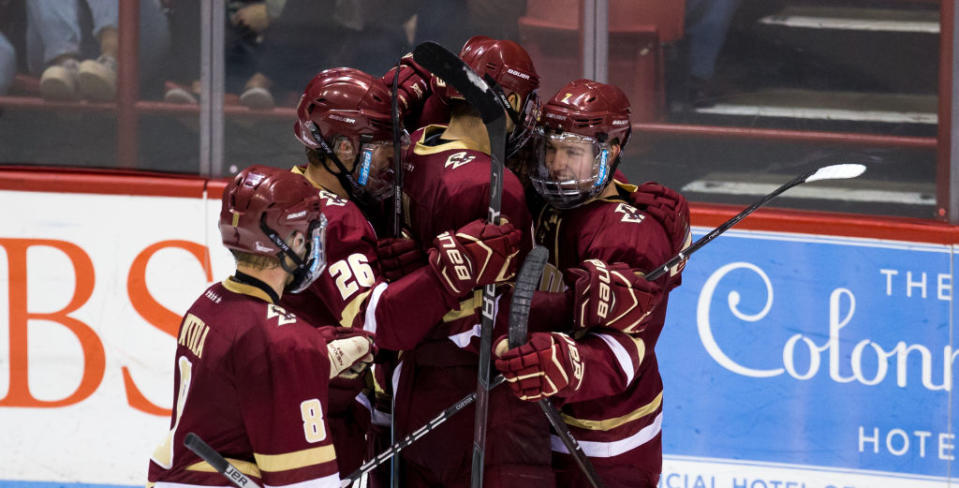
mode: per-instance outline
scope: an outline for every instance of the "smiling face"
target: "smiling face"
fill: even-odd
[[[584,140],[578,140],[567,138],[561,138],[548,137],[545,142],[545,164],[551,178],[555,181],[586,180],[590,178],[594,171],[593,167],[596,159],[594,153],[594,145]]]
[[[591,137],[577,134],[546,129],[537,130],[534,145],[536,149],[536,164],[530,177],[534,188],[556,208],[571,208],[586,202],[601,194],[610,181],[613,164],[619,153],[620,145],[602,143]]]

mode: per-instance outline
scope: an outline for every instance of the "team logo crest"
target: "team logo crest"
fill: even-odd
[[[644,220],[645,216],[639,213],[637,209],[625,203],[620,203],[617,207],[615,211],[617,213],[622,213],[623,215],[621,219],[622,222],[633,223],[640,223]]]
[[[457,169],[457,168],[470,162],[475,159],[475,156],[464,151],[462,152],[455,153],[448,157],[444,165],[447,168]]]
[[[296,316],[292,313],[287,311],[281,307],[273,304],[269,304],[267,310],[267,319],[278,318],[278,326],[281,326],[296,322]]]

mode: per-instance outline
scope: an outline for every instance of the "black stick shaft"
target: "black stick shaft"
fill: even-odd
[[[261,488],[256,483],[251,480],[230,463],[221,455],[198,436],[191,432],[186,435],[184,441],[184,445],[212,466],[220,473],[234,484],[240,488]]]
[[[800,184],[804,183],[807,178],[816,172],[812,171],[796,177],[765,196],[705,235],[692,244],[689,248],[681,252],[656,269],[645,275],[646,280],[653,281],[662,276],[681,261],[687,258],[693,253],[733,226],[780,194],[791,188]]]
[[[357,470],[342,479],[340,487],[345,487],[357,480],[364,475],[374,470],[379,466],[391,459],[402,450],[418,440],[444,423],[450,418],[472,404],[476,398],[476,392],[472,392],[465,397],[441,412],[425,424],[374,457],[360,466]],[[490,389],[495,388],[505,382],[505,378],[499,374],[490,385]]]

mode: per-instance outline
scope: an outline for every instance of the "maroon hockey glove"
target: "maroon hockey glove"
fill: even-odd
[[[678,253],[691,245],[690,219],[688,203],[682,195],[669,188],[654,182],[648,182],[639,186],[637,190],[631,194],[632,201],[641,209],[658,221],[664,228],[670,240],[673,253]],[[667,285],[670,290],[681,284],[681,274],[686,264],[686,260],[684,259],[671,269]]]
[[[361,375],[373,361],[376,350],[373,334],[359,329],[329,326],[321,328],[327,340],[327,349],[331,367],[330,378],[338,377],[349,379],[355,378]]]
[[[662,296],[662,287],[655,283],[647,281],[626,264],[622,263],[607,264],[599,260],[593,259],[582,262],[580,266],[568,269],[573,282],[571,288],[574,305],[573,323],[575,328],[609,327],[628,332],[636,332],[643,321],[658,304]]]
[[[385,238],[377,241],[377,255],[382,274],[388,281],[395,281],[415,270],[427,264],[426,255],[415,240],[404,231],[402,237],[396,238]]]
[[[388,87],[392,87],[396,70],[399,69],[398,90],[397,96],[399,110],[403,117],[420,109],[430,93],[430,81],[431,75],[429,71],[419,65],[413,60],[412,53],[408,53],[401,60],[399,66],[393,66],[382,78]]]
[[[688,245],[689,233],[689,210],[688,203],[682,195],[669,188],[654,182],[641,184],[636,191],[631,194],[631,199],[637,206],[657,220],[665,229],[673,247],[673,252],[677,253]]]
[[[434,247],[428,251],[428,262],[452,296],[462,296],[478,286],[509,281],[515,274],[517,264],[515,258],[519,251],[519,242],[523,234],[509,223],[498,225],[488,224],[480,220],[476,220],[458,229],[455,233],[445,232],[434,238]]]
[[[531,334],[527,343],[509,350],[506,335],[499,338],[494,349],[495,366],[504,376],[515,395],[522,400],[535,401],[555,395],[566,397],[575,393],[583,385],[584,363],[581,358],[576,343],[567,335],[554,332],[536,332]]]

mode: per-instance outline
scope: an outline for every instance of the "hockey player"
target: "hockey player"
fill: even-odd
[[[532,332],[526,344],[509,350],[505,336],[494,342],[495,366],[505,375],[514,394],[527,401],[549,398],[562,407],[563,418],[608,487],[656,487],[661,469],[662,384],[654,348],[663,326],[669,291],[680,283],[681,266],[654,282],[646,282],[641,274],[659,266],[689,244],[688,207],[682,196],[653,182],[639,188],[611,179],[630,136],[629,103],[622,91],[613,86],[584,79],[568,83],[543,107],[541,126],[533,140],[538,157],[531,176],[533,187],[548,203],[536,216],[536,240],[551,250],[544,283],[562,289],[564,277],[572,309],[571,332]],[[551,440],[558,486],[582,487],[590,486],[557,436]]]
[[[224,190],[219,225],[223,243],[236,257],[236,274],[207,289],[188,310],[181,323],[175,358],[174,401],[169,432],[150,460],[147,486],[224,486],[227,482],[208,464],[182,445],[186,433],[196,433],[249,477],[266,486],[297,484],[331,488],[340,486],[336,458],[327,420],[328,386],[331,379],[373,359],[371,333],[336,327],[315,327],[277,305],[284,292],[298,292],[309,286],[324,270],[324,225],[319,195],[302,177],[274,168],[254,166],[242,171]]]
[[[442,240],[433,238],[445,229],[456,228],[486,215],[490,196],[490,141],[479,115],[460,96],[438,82],[434,89],[445,92],[452,113],[448,125],[429,125],[413,133],[404,179],[404,195],[409,206],[405,217],[415,239],[422,243],[433,242],[436,247],[428,253],[428,267],[441,268]],[[396,423],[398,436],[408,434],[442,410],[475,389],[477,380],[479,320],[482,291],[469,281],[460,281],[455,287],[471,294],[437,323],[425,341],[402,357],[396,392]],[[491,391],[484,479],[486,487],[552,486],[547,424],[536,406],[517,401],[507,390]],[[521,145],[532,126],[538,77],[528,54],[513,41],[473,38],[461,57],[481,75],[490,75],[510,102],[508,129],[510,134],[507,152]],[[431,486],[458,487],[469,486],[474,417],[471,408],[453,418],[402,452],[403,487]],[[518,229],[531,230],[531,220],[519,180],[507,170],[503,178],[502,217]],[[528,249],[533,239],[525,233],[524,248]]]
[[[396,351],[414,348],[440,319],[476,286],[504,281],[514,274],[520,233],[509,223],[497,226],[470,219],[437,229],[428,242],[441,233],[444,247],[429,251],[435,258],[434,266],[421,268],[390,283],[381,275],[376,252],[377,235],[362,210],[374,215],[384,199],[392,195],[392,144],[390,92],[381,80],[353,68],[335,68],[320,72],[308,84],[298,106],[294,133],[305,146],[309,164],[293,168],[318,188],[328,225],[327,257],[330,265],[303,294],[289,296],[283,303],[289,310],[319,323],[331,323],[375,333],[378,347]],[[348,473],[359,467],[366,453],[366,437],[370,424],[370,402],[360,392],[366,385],[363,378],[339,379],[331,385],[330,422],[342,472]]]

